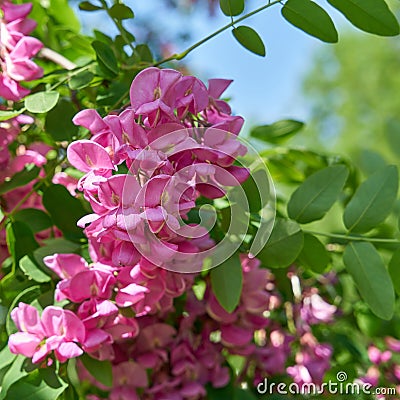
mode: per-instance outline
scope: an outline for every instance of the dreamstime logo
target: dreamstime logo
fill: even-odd
[[[324,382],[320,385],[313,383],[307,383],[299,384],[294,382],[289,384],[282,382],[269,382],[267,378],[266,378],[258,384],[256,388],[258,393],[263,395],[266,394],[270,395],[276,393],[282,395],[292,394],[309,395],[320,395],[324,393],[346,395],[358,395],[363,394],[372,395],[396,395],[396,387],[387,388],[383,387],[375,388],[369,383],[362,382],[360,379],[353,382],[346,382],[348,378],[347,373],[343,371],[339,371],[336,376],[336,382],[331,380]]]
[[[131,151],[129,155],[132,160],[128,176],[124,184],[123,195],[126,204],[134,204],[123,209],[123,216],[125,227],[131,241],[142,255],[154,264],[175,272],[194,273],[218,266],[240,249],[244,243],[252,256],[256,256],[265,245],[271,233],[275,218],[275,189],[265,162],[255,149],[246,141],[229,132],[214,128],[189,128],[163,134],[156,138],[144,149]],[[208,235],[215,227],[225,234],[217,243],[209,239]],[[197,191],[207,199],[215,199],[201,204],[194,204]],[[246,194],[241,184],[248,173],[251,190]],[[252,205],[258,201],[260,211],[252,214]],[[189,214],[189,222],[185,218]]]

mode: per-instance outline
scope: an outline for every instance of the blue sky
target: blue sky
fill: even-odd
[[[268,123],[285,118],[293,118],[307,121],[309,113],[307,105],[301,93],[301,84],[302,78],[310,67],[314,53],[323,46],[329,46],[295,28],[285,21],[280,14],[280,6],[276,5],[241,23],[256,29],[265,42],[267,49],[267,57],[263,58],[250,53],[237,43],[229,30],[211,40],[191,53],[186,60],[190,70],[204,80],[214,77],[234,79],[234,83],[226,94],[232,99],[231,104],[235,113],[244,116],[249,125]],[[145,17],[166,35],[170,32],[190,31],[192,36],[187,42],[181,42],[176,45],[176,50],[181,51],[202,38],[229,22],[230,19],[217,10],[215,17],[211,18],[206,10],[196,8],[194,13],[178,14],[165,7],[161,0],[127,0],[126,4],[132,7],[136,15],[136,19],[126,25],[134,34],[139,20]],[[80,17],[85,29],[90,31],[93,26],[104,26],[104,13],[80,13]],[[259,7],[264,1],[252,0],[246,11]],[[339,14],[330,8],[336,22],[341,24],[343,20]],[[109,34],[116,33],[111,23],[109,23]],[[323,6],[327,8],[326,1]]]

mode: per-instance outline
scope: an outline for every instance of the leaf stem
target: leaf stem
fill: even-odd
[[[375,243],[399,244],[400,244],[400,241],[396,239],[377,238],[373,238],[361,236],[358,236],[342,234],[329,233],[312,231],[308,230],[303,230],[304,233],[306,233],[318,236],[322,236],[332,238],[342,239],[352,241],[363,241]]]
[[[200,46],[226,30],[232,27],[236,24],[272,6],[280,3],[280,0],[274,0],[276,1],[271,1],[264,5],[246,14],[241,17],[231,21],[230,23],[222,27],[201,40],[197,42],[184,51],[178,54],[174,54],[169,57],[162,60],[152,65],[154,66],[158,66],[167,62],[177,60],[175,61],[181,60],[194,50]]]

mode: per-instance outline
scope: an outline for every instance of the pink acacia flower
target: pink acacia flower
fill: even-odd
[[[1,68],[0,81],[0,96],[8,100],[17,101],[29,94],[29,90],[20,85],[20,81],[30,81],[40,78],[44,71],[31,60],[41,49],[44,45],[38,40],[29,36],[24,36],[31,32],[36,26],[35,22],[26,18],[32,8],[32,4],[25,4],[17,5],[6,1],[1,3],[0,8],[3,15],[0,21],[0,64]]]
[[[301,317],[303,321],[310,325],[320,323],[328,323],[332,322],[337,311],[337,307],[328,303],[322,299],[317,292],[314,290],[305,295],[303,299],[303,303],[300,312]]]
[[[73,312],[57,307],[48,307],[44,309],[41,318],[35,308],[21,302],[18,307],[11,312],[11,316],[19,331],[9,336],[9,345],[10,351],[15,354],[21,354],[32,359],[32,363],[39,363],[45,360],[48,354],[54,351],[55,356],[60,361],[64,363],[67,359],[77,357],[83,353],[81,348],[76,344],[84,342],[85,338],[85,327],[78,317]]]

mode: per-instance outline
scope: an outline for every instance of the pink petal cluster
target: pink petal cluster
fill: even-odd
[[[21,354],[32,359],[33,363],[39,363],[45,360],[48,354],[54,351],[55,356],[59,361],[64,362],[68,359],[81,355],[84,351],[76,344],[84,342],[85,338],[85,328],[82,322],[73,312],[56,307],[51,306],[46,308],[40,317],[37,310],[33,307],[24,303],[20,303],[18,307],[11,312],[11,316],[19,331],[9,336],[9,345],[10,351],[15,354]]]
[[[94,214],[83,218],[80,223],[88,225],[85,231],[89,239],[92,259],[101,262],[111,262],[114,267],[133,266],[143,256],[156,265],[179,271],[181,266],[193,265],[193,270],[201,269],[202,259],[199,253],[213,245],[205,228],[184,223],[190,210],[195,207],[197,198],[201,195],[212,198],[224,196],[224,187],[241,184],[248,176],[247,169],[232,165],[237,157],[245,154],[246,148],[236,139],[244,119],[232,115],[229,106],[218,98],[231,82],[224,80],[210,80],[208,88],[195,77],[184,76],[176,70],[149,68],[136,75],[131,87],[131,105],[118,115],[109,115],[102,119],[95,110],[83,110],[75,116],[74,122],[90,130],[93,136],[90,140],[82,140],[72,143],[68,149],[68,158],[72,165],[85,173],[77,185],[93,208]]]
[[[0,79],[0,96],[7,100],[17,101],[29,94],[29,90],[21,86],[20,82],[34,80],[40,78],[43,74],[43,70],[31,60],[41,49],[43,45],[38,39],[27,36],[36,26],[36,22],[27,18],[32,8],[32,4],[28,3],[16,5],[8,1],[4,1],[0,3],[0,64],[1,68]]]

